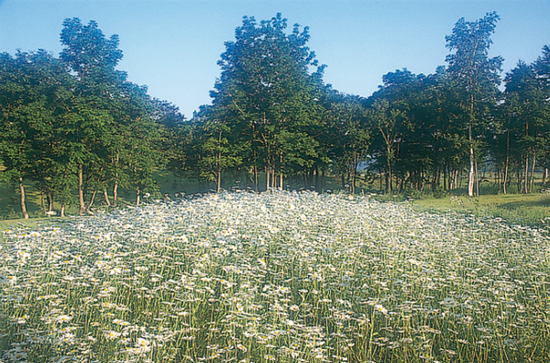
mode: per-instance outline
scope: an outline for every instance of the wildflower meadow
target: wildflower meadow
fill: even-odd
[[[367,196],[274,191],[259,194],[239,192],[182,197],[176,200],[159,201],[89,217],[48,222],[35,229],[5,229],[0,247],[0,362],[255,362],[550,362],[550,240],[547,231],[508,224],[500,219],[454,214],[432,214],[416,212],[407,203],[380,203]]]

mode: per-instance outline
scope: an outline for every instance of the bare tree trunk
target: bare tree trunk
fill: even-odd
[[[218,151],[216,166],[217,170],[216,192],[219,193],[221,189],[221,156],[222,158],[221,146]],[[218,146],[221,145],[222,135],[222,131],[220,130],[218,134]]]
[[[266,166],[266,190],[269,190],[270,188],[270,172],[268,168]]]
[[[549,169],[547,168],[545,168],[543,174],[542,187],[545,188],[546,186],[547,181],[548,179]]]
[[[469,172],[468,191],[468,196],[473,196],[474,194],[473,190],[474,190],[475,173],[474,166],[474,154],[473,145],[470,145],[470,168]]]
[[[54,198],[53,199],[53,194],[49,194],[48,197],[48,212],[52,212],[53,208]]]
[[[507,135],[507,147],[506,160],[504,177],[503,186],[503,190],[504,194],[507,194],[507,188],[508,180],[509,168],[510,140],[510,130],[508,130]]]
[[[136,190],[136,206],[139,206],[140,204],[140,187],[138,186]]]
[[[387,171],[387,175],[386,188],[388,193],[391,193],[392,191],[392,164],[390,160],[391,150],[391,149],[388,145],[387,150],[387,166],[388,170]]]
[[[315,188],[317,191],[321,191],[322,189],[320,185],[320,175],[318,166],[316,166],[314,170],[315,172]]]
[[[113,206],[115,207],[117,206],[118,196],[118,182],[116,179],[113,188]]]
[[[470,118],[468,131],[469,135],[470,169],[469,173],[468,192],[468,196],[473,196],[474,182],[474,159],[473,136],[473,132],[472,127],[473,129],[474,107],[474,96],[472,93],[470,96]]]
[[[528,181],[529,173],[529,153],[527,153],[527,155],[525,158],[525,174],[523,177],[523,189],[525,193],[525,194],[529,193],[529,185]]]
[[[533,188],[534,182],[534,176],[536,161],[536,157],[535,150],[533,150],[533,156],[531,172],[529,186],[529,193],[531,193]]]
[[[113,206],[115,207],[117,206],[118,194],[118,176],[119,178],[118,170],[115,174],[115,177],[113,189]],[[119,156],[118,152],[116,155],[115,166],[117,168],[118,168]]]
[[[356,183],[357,176],[358,160],[357,152],[354,152],[353,172],[351,184],[352,193],[355,193]]]
[[[105,201],[107,206],[110,207],[111,205],[108,194],[106,187],[105,189],[104,187],[103,192]]]
[[[81,216],[85,214],[86,210],[86,206],[84,198],[83,183],[83,168],[82,164],[78,164],[78,184],[79,202],[80,206],[79,207],[79,213]]]
[[[18,178],[19,183],[20,195],[20,200],[22,212],[24,219],[29,219],[29,215],[27,211],[26,204],[26,197],[25,190],[23,184],[23,178],[21,177]]]
[[[61,202],[60,216],[63,217],[65,217],[65,203],[63,202]]]
[[[44,190],[41,190],[41,199],[40,197],[41,207],[42,209],[44,214],[46,214],[47,211],[46,210],[44,199]]]
[[[97,188],[95,188],[93,192],[89,203],[86,209],[86,213],[91,214],[90,208],[92,207],[95,199],[95,197],[97,193]]]
[[[475,174],[476,192],[476,196],[479,196],[479,178],[478,167],[478,163],[479,162],[475,161]]]
[[[284,189],[284,184],[283,186],[284,181],[283,168],[283,156],[281,151],[279,154],[280,169],[279,172],[279,189],[282,190]]]
[[[255,164],[253,169],[254,175],[254,179],[255,191],[258,192],[258,172],[257,167]]]

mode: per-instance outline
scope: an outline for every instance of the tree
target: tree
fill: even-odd
[[[193,122],[200,123],[200,127],[196,128],[198,141],[195,145],[195,152],[199,157],[196,166],[199,169],[200,177],[210,181],[215,181],[217,192],[221,192],[222,174],[228,170],[238,167],[242,162],[239,150],[244,145],[233,142],[232,128],[227,119],[227,115],[223,112],[225,108],[214,108],[210,106],[203,106],[198,114],[194,115]]]
[[[41,50],[34,53],[28,53],[18,52],[14,58],[5,53],[0,55],[0,129],[2,136],[0,143],[0,156],[7,171],[19,185],[22,212],[25,219],[29,217],[26,206],[24,180],[32,180],[38,182],[42,189],[49,188],[50,195],[52,190],[50,181],[55,174],[55,157],[58,152],[58,145],[54,141],[54,135],[57,131],[58,119],[63,115],[62,101],[69,94],[70,82],[65,66],[45,51]]]
[[[316,132],[315,125],[320,119],[320,108],[314,101],[318,78],[323,68],[314,60],[315,56],[306,46],[310,36],[307,27],[300,31],[299,25],[295,25],[291,34],[285,34],[286,22],[279,13],[275,18],[257,24],[254,18],[244,17],[242,26],[237,28],[235,41],[225,42],[226,49],[218,63],[222,70],[221,76],[215,85],[215,89],[212,93],[214,113],[223,115],[234,131],[236,140],[246,146],[247,153],[242,157],[243,163],[252,174],[257,189],[258,173],[261,168],[265,169],[267,177],[266,187],[283,186],[283,176],[294,171],[289,169],[291,164],[300,165],[306,168],[313,166],[316,151],[309,148],[315,148],[318,144],[311,140]],[[296,154],[289,155],[286,143],[291,139],[309,149],[299,161]],[[317,67],[317,72],[309,75],[309,67]]]
[[[543,187],[546,187],[546,183],[548,179],[549,175],[548,171],[550,167],[550,46],[544,45],[542,52],[542,56],[538,57],[533,66],[536,74],[540,89],[544,95],[545,100],[543,110],[546,122],[545,122],[543,135],[544,145],[543,164],[545,169],[543,179]]]
[[[534,177],[534,173],[537,157],[537,153],[540,154],[539,146],[542,141],[542,132],[546,121],[544,116],[544,108],[546,101],[541,85],[537,79],[534,67],[526,64],[520,60],[515,68],[508,73],[505,79],[506,87],[506,107],[510,123],[507,132],[507,161],[509,160],[510,140],[510,132],[511,130],[518,147],[515,153],[521,153],[524,164],[524,169],[523,188],[518,186],[518,191],[527,193],[532,190]],[[529,176],[529,169],[531,163],[530,179]],[[506,174],[505,181],[506,183],[508,178]],[[508,170],[508,162],[505,169]]]
[[[411,128],[410,108],[414,98],[420,93],[424,76],[422,75],[416,76],[406,69],[390,72],[383,76],[383,84],[378,91],[373,94],[369,101],[370,105],[370,115],[369,115],[371,126],[375,131],[374,149],[377,150],[379,164],[384,166],[386,180],[386,192],[392,192],[393,188],[393,181],[396,164],[400,153],[400,149],[406,138],[407,129]]]
[[[113,160],[118,160],[118,155],[109,155],[114,138],[112,136],[116,129],[113,111],[117,107],[116,103],[120,100],[120,88],[126,79],[126,73],[114,69],[122,57],[122,51],[118,49],[118,38],[115,34],[107,40],[95,22],[91,20],[88,25],[83,25],[78,18],[64,20],[61,36],[61,43],[65,46],[60,55],[60,59],[65,62],[74,75],[76,83],[68,113],[65,119],[66,149],[69,153],[68,162],[75,166],[78,177],[79,213],[84,214],[92,203],[86,203],[85,196],[89,184],[100,184],[104,182],[106,169],[106,165]]]
[[[362,103],[364,100],[358,97],[340,93],[328,87],[323,105],[325,109],[325,125],[327,132],[326,139],[329,144],[330,150],[328,154],[333,172],[341,176],[342,186],[349,185],[351,193],[355,192],[357,177],[357,173],[360,163],[366,159],[371,141],[371,133],[366,122],[366,111]]]
[[[464,114],[465,125],[468,135],[470,167],[469,174],[468,195],[473,197],[474,184],[477,179],[475,169],[475,152],[477,135],[482,128],[483,118],[487,108],[495,106],[500,81],[499,74],[503,60],[500,56],[488,59],[488,51],[492,42],[490,37],[494,30],[499,17],[496,12],[488,13],[484,18],[471,22],[466,22],[463,17],[456,23],[451,35],[446,37],[447,47],[452,53],[445,58],[448,63],[448,71],[462,92],[461,106]]]

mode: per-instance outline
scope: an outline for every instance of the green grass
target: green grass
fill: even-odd
[[[536,227],[545,227],[550,221],[545,219],[550,216],[550,200],[547,196],[536,193],[530,194],[514,194],[482,195],[478,197],[456,196],[449,196],[442,198],[425,197],[421,199],[415,199],[412,203],[417,210],[440,213],[441,212],[452,211],[463,214],[474,214],[478,216],[493,216],[502,218],[511,224],[518,224]]]

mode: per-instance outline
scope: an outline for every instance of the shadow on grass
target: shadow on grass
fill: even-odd
[[[548,208],[550,207],[550,198],[541,199],[537,200],[529,200],[509,202],[500,204],[497,208],[502,208],[510,210],[516,210],[524,208],[531,208],[535,207]]]

